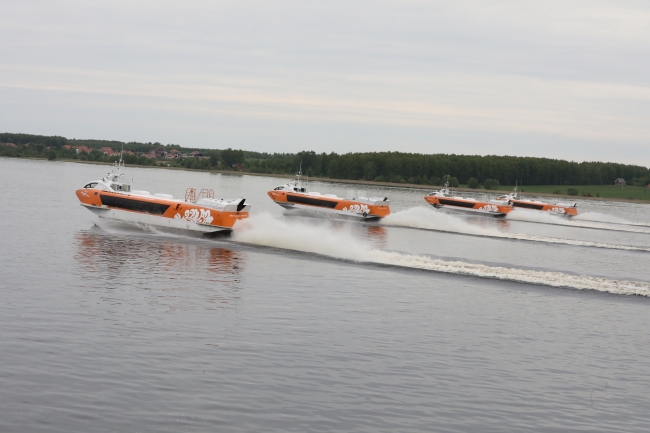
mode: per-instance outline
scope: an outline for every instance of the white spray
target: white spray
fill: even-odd
[[[599,218],[607,215],[595,213],[586,213],[570,218],[545,212],[523,209],[515,209],[506,216],[507,219],[512,220],[537,223],[575,227],[626,232],[650,234],[650,231],[628,227],[624,227],[624,225],[634,225],[643,226],[643,224],[636,224],[624,222],[615,222],[615,220],[624,221],[615,217],[603,218]]]
[[[504,233],[494,229],[484,228],[470,223],[456,216],[440,212],[433,209],[422,207],[418,207],[395,213],[388,216],[380,222],[384,225],[456,233],[496,238],[522,240],[527,241],[569,245],[633,251],[645,251],[650,252],[650,248],[594,242],[523,234]],[[541,214],[541,218],[549,218],[557,220],[557,216]]]
[[[650,296],[650,283],[634,281],[623,281],[596,277],[571,275],[559,272],[549,272],[489,266],[458,261],[448,261],[422,256],[404,254],[373,249],[363,242],[355,238],[349,230],[344,227],[338,231],[327,225],[308,225],[297,221],[285,222],[266,214],[261,214],[237,223],[235,227],[234,239],[239,242],[312,253],[337,258],[359,262],[373,263],[479,277],[560,287],[594,290],[619,294]]]

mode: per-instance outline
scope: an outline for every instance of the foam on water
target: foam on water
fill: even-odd
[[[456,216],[441,212],[425,207],[417,207],[389,215],[380,222],[384,225],[463,234],[496,238],[509,239],[556,244],[634,251],[643,251],[650,252],[650,248],[576,240],[523,234],[504,233],[494,229],[483,228],[470,223]],[[545,217],[557,218],[559,217],[541,214]]]
[[[312,253],[346,260],[426,270],[445,273],[470,276],[583,290],[593,290],[618,294],[650,296],[650,283],[635,281],[616,280],[597,277],[574,275],[558,272],[539,271],[514,268],[497,267],[459,261],[447,261],[424,256],[405,254],[374,249],[352,235],[348,228],[343,227],[335,229],[326,225],[309,225],[295,221],[289,223],[278,219],[268,214],[261,214],[240,222],[235,226],[234,240],[245,243]]]
[[[581,213],[574,217],[573,216],[573,220],[581,221],[602,222],[607,223],[629,225],[634,224],[631,222],[615,216],[600,213],[596,212],[587,212],[585,213]]]
[[[161,228],[149,224],[138,222],[132,222],[100,218],[96,218],[95,225],[105,232],[114,234],[129,235],[147,233],[158,236],[176,238],[185,238],[190,235],[200,236],[202,234],[193,234],[188,231],[175,231],[167,229],[159,229]]]
[[[646,223],[638,222],[634,222],[630,221],[617,217],[596,212],[586,212],[573,217],[574,220],[581,221],[602,222],[612,224],[627,225],[631,226],[644,227],[650,227],[650,224]]]
[[[371,249],[367,244],[355,237],[348,225],[334,227],[328,224],[320,223],[309,224],[294,220],[288,221],[277,218],[267,213],[262,213],[240,221],[234,227],[233,240],[253,244],[312,253],[350,260],[357,260]]]
[[[548,212],[542,212],[533,210],[521,209],[517,209],[507,214],[506,219],[527,222],[568,226],[582,228],[617,231],[636,233],[650,234],[650,231],[621,226],[628,224],[610,221],[603,221],[589,218],[594,218],[594,215],[588,215],[597,213],[587,213],[585,218],[579,219],[580,215],[573,217],[566,217],[559,215],[555,215]],[[617,219],[616,217],[611,217],[612,220]],[[596,214],[600,216],[605,214]]]

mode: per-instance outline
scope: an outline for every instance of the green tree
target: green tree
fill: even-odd
[[[230,148],[222,151],[221,154],[221,158],[228,168],[232,167],[234,164],[238,164],[244,162],[244,150],[234,150]]]
[[[485,189],[492,190],[497,190],[500,186],[500,184],[498,180],[494,179],[486,179],[483,184]]]
[[[209,160],[212,167],[216,167],[218,166],[221,159],[218,153],[216,152],[212,152],[211,151]]]
[[[480,187],[480,183],[479,182],[476,178],[472,177],[467,180],[467,184],[468,188],[477,189]]]
[[[364,176],[366,180],[370,180],[374,178],[375,178],[377,172],[377,168],[375,163],[371,161],[367,162],[364,166]]]

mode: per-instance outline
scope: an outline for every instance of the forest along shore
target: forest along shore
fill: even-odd
[[[350,184],[418,188],[423,190],[438,188],[448,180],[451,187],[474,192],[485,193],[511,191],[515,183],[524,197],[533,195],[550,197],[633,200],[649,201],[650,167],[612,162],[587,161],[579,162],[549,158],[488,155],[429,154],[398,152],[383,152],[317,153],[313,151],[303,151],[295,153],[275,153],[226,149],[187,148],[177,144],[146,143],[77,139],[16,133],[0,133],[0,156],[23,158],[46,158],[50,160],[70,160],[111,163],[121,158],[129,165],[190,169],[212,172],[291,177],[299,170],[309,179]]]
[[[418,189],[429,191],[442,187],[442,186],[414,184],[408,183],[382,182],[363,180],[337,179],[303,176],[304,181],[330,182],[342,184],[375,186],[391,188],[403,188]],[[598,201],[605,201],[624,202],[644,204],[650,204],[650,190],[647,194],[648,198],[644,199],[586,196],[579,196],[532,191],[527,191],[525,185],[519,187],[519,192],[527,197],[549,197],[562,198],[567,200],[582,199]],[[146,168],[216,173],[227,175],[238,176],[246,175],[273,178],[293,178],[294,175],[280,173],[276,174],[260,173],[241,171],[211,169],[201,169],[162,165],[148,165],[126,164],[126,166]],[[511,192],[514,186],[502,185],[497,189],[492,190],[469,188],[461,186],[452,189],[456,191],[487,194],[500,194],[506,192]],[[67,162],[100,165],[112,165],[112,162],[71,159],[58,159],[54,162]],[[589,185],[562,185],[563,189],[575,188],[579,190],[584,187],[593,188]],[[47,158],[30,157],[21,159],[47,160]],[[605,185],[604,187],[609,189],[621,187]],[[541,187],[554,188],[558,186],[534,186],[537,188]]]

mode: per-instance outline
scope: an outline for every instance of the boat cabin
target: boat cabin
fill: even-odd
[[[105,191],[124,192],[131,192],[131,182],[126,178],[124,173],[119,169],[123,166],[123,162],[116,162],[113,170],[104,177],[99,180],[90,182],[84,186],[84,188],[95,189],[100,189]]]
[[[306,188],[304,188],[299,180],[295,180],[285,184],[274,188],[275,191],[288,191],[292,192],[305,193],[307,192]]]

